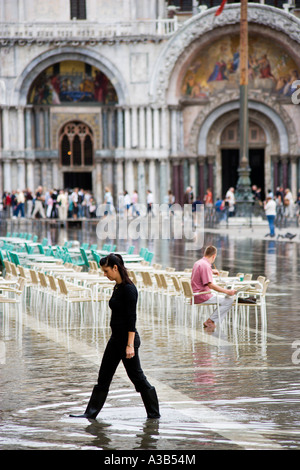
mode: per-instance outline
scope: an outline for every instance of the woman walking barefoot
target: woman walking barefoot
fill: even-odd
[[[140,344],[140,338],[135,326],[136,324],[136,309],[138,294],[137,289],[129,277],[121,255],[115,254],[111,254],[100,260],[100,265],[106,277],[111,280],[116,282],[109,304],[112,312],[110,324],[112,333],[104,352],[98,376],[98,382],[94,387],[88,404],[84,414],[80,415],[69,415],[73,417],[84,417],[90,419],[96,419],[104,404],[107,396],[112,379],[119,363],[122,361],[129,378],[135,386],[136,391],[140,393],[145,407],[148,418],[160,418],[159,406],[155,388],[148,382],[141,367],[138,351]]]

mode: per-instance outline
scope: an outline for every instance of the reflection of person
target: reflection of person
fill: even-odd
[[[148,418],[160,418],[159,405],[155,389],[147,380],[142,370],[139,358],[138,350],[140,345],[140,338],[135,326],[136,322],[136,307],[138,295],[136,287],[129,278],[121,256],[116,254],[110,254],[100,260],[100,265],[106,277],[110,280],[116,282],[109,304],[112,311],[110,323],[112,334],[107,344],[100,367],[97,384],[94,386],[92,394],[84,414],[79,416],[70,415],[74,417],[83,417],[94,420],[102,408],[106,400],[111,382],[118,365],[122,361],[128,375],[135,387],[136,391],[140,393],[145,406]]]
[[[236,292],[235,290],[225,289],[213,283],[213,274],[219,274],[217,270],[213,270],[212,267],[217,255],[217,249],[213,246],[209,246],[205,248],[204,257],[196,262],[193,267],[191,278],[191,286],[194,293],[199,292],[207,292],[207,294],[199,295],[195,295],[194,300],[196,304],[204,303],[207,304],[216,303],[216,295],[209,292],[212,290],[225,294],[230,297],[219,298],[220,321],[222,321],[231,307],[234,299],[233,297]],[[211,328],[213,329],[219,318],[218,309],[216,308],[210,317],[204,323],[204,327]]]

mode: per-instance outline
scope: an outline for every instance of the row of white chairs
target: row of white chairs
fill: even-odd
[[[95,273],[99,279],[102,274],[94,260],[90,262],[89,270],[82,278],[84,285],[79,285],[68,278],[68,273],[81,271],[82,267],[65,263],[62,267],[59,263],[46,268],[38,264],[35,269],[25,268],[5,260],[6,281],[13,279],[17,280],[15,286],[9,285],[1,292],[0,303],[5,304],[5,299],[10,299],[6,304],[13,303],[19,307],[23,298],[25,303],[29,298],[31,307],[36,310],[42,305],[47,311],[49,307],[57,314],[58,310],[66,307],[67,317],[70,309],[74,304],[79,306],[82,314],[84,305],[91,305],[93,318],[95,321],[99,307],[102,315],[105,311],[114,285],[109,281],[100,283],[90,275]],[[185,270],[186,276],[178,276],[174,274],[175,269],[171,267],[163,269],[161,265],[155,264],[152,271],[140,269],[136,265],[134,269],[129,270],[130,277],[137,286],[139,293],[140,304],[143,309],[149,310],[158,307],[160,312],[164,312],[168,315],[171,311],[185,319],[191,318],[193,323],[198,313],[203,313],[206,317],[213,308],[219,309],[220,294],[216,296],[216,305],[200,304],[195,303],[195,296],[203,293],[193,293],[191,286],[190,269]],[[254,307],[256,322],[258,322],[258,309],[260,309],[262,323],[266,322],[266,293],[269,283],[262,275],[257,278],[259,284],[237,295],[231,311],[231,318],[236,325],[241,315],[249,317],[250,309]],[[239,303],[239,297],[252,295],[256,300],[255,304]],[[237,273],[236,278],[243,276],[245,280],[252,280],[252,274]],[[228,272],[224,271],[220,273],[220,284],[228,276]]]
[[[84,278],[86,285],[81,285],[67,279],[68,273],[81,271],[76,265],[64,265],[65,269],[61,269],[56,273],[57,266],[53,265],[44,270],[42,264],[35,269],[25,268],[22,266],[17,266],[13,263],[5,261],[6,276],[5,277],[6,281],[15,279],[22,284],[22,291],[25,305],[27,300],[31,308],[35,311],[42,309],[46,311],[50,308],[57,315],[58,309],[68,316],[70,308],[75,305],[79,306],[82,315],[84,312],[84,308],[87,304],[91,306],[93,318],[96,319],[96,315],[99,308],[103,311],[110,296],[112,289],[112,283],[104,283],[98,284],[93,280],[89,279],[90,274],[100,273],[98,271],[96,263],[91,262],[89,271]]]

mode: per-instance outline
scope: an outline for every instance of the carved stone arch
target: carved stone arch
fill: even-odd
[[[86,125],[90,128],[93,135],[95,148],[99,148],[100,144],[100,126],[99,117],[97,113],[53,113],[51,123],[51,149],[57,149],[59,144],[59,138],[61,129],[70,122],[79,121]]]
[[[11,104],[26,106],[27,96],[31,85],[41,72],[55,63],[67,60],[71,60],[85,62],[96,67],[105,74],[112,83],[118,96],[119,105],[126,104],[129,95],[127,91],[127,87],[123,75],[113,63],[105,57],[102,56],[96,53],[94,49],[67,46],[56,50],[56,49],[47,51],[39,55],[28,64],[17,79],[11,97]]]
[[[239,119],[239,112],[238,109],[232,110],[216,119],[209,131],[207,137],[207,155],[215,155],[221,144],[221,136],[223,132],[230,124]],[[279,137],[278,132],[273,122],[264,114],[253,109],[249,110],[249,120],[261,127],[266,136],[266,143],[269,147],[269,152],[274,155],[279,155],[280,151]]]
[[[220,17],[215,17],[215,8],[208,9],[203,13],[194,16],[183,24],[181,28],[175,33],[165,45],[160,54],[154,68],[149,90],[150,97],[152,101],[160,104],[177,104],[172,102],[167,103],[167,92],[171,84],[171,76],[179,60],[184,62],[194,47],[200,47],[194,42],[206,37],[209,33],[218,30],[223,33],[226,31],[222,28],[230,27],[232,31],[237,28],[240,22],[240,4],[227,5]],[[271,7],[267,5],[248,4],[248,20],[249,26],[263,27],[263,31],[268,30],[277,39],[282,39],[290,52],[294,52],[295,58],[297,48],[300,43],[300,19],[278,8]]]
[[[188,155],[207,155],[207,136],[210,129],[214,122],[221,116],[223,116],[230,111],[239,108],[239,92],[235,90],[229,90],[224,94],[219,94],[211,98],[207,105],[203,107],[194,121],[189,134],[187,149]],[[273,124],[279,136],[279,154],[284,155],[297,155],[297,137],[295,128],[292,120],[280,104],[275,99],[267,94],[263,95],[255,91],[249,91],[249,112],[255,110],[266,116]]]

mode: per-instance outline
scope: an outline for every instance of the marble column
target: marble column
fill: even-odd
[[[194,198],[196,198],[198,193],[197,192],[198,190],[196,178],[196,163],[194,158],[189,160],[189,183],[192,187],[193,189]]]
[[[108,112],[107,108],[104,108],[102,111],[102,133],[103,137],[102,138],[103,144],[103,148],[106,149],[109,147],[108,128]]]
[[[126,149],[130,149],[131,147],[131,121],[130,110],[131,109],[127,108],[125,110],[125,147]]]
[[[95,172],[95,197],[98,205],[99,204],[103,203],[103,195],[102,176],[102,163],[98,161],[97,163],[96,161]]]
[[[42,181],[41,183],[45,190],[49,189],[49,185],[48,176],[47,162],[44,162],[44,160],[41,164],[41,173]]]
[[[9,150],[10,146],[9,126],[9,109],[6,107],[5,106],[2,110],[2,122],[3,142],[3,150]]]
[[[146,135],[146,145],[147,149],[152,149],[153,145],[152,123],[152,108],[148,107],[147,106],[146,113],[146,130],[147,128]]]
[[[121,193],[122,195],[124,191],[124,185],[123,181],[124,177],[123,172],[123,160],[118,159],[116,162],[116,194],[115,196],[116,202]]]
[[[215,159],[213,156],[209,156],[208,159],[208,186],[211,190],[214,196],[214,163]]]
[[[58,164],[57,160],[53,160],[55,161],[52,161],[52,187],[58,189],[60,189],[62,185],[61,178],[61,174],[59,171]]]
[[[3,170],[2,163],[0,160],[0,193],[2,197],[4,191],[3,182]]]
[[[145,163],[143,159],[139,159],[138,164],[138,189],[139,203],[141,204],[145,204],[146,202],[146,195],[145,176]]]
[[[137,148],[138,144],[138,123],[137,108],[135,107],[134,106],[131,110],[131,129],[132,139],[131,144],[132,148]]]
[[[123,110],[120,108],[118,108],[117,113],[117,124],[118,130],[117,145],[119,148],[123,148],[124,146],[124,140],[123,121],[124,117],[123,114]]]
[[[11,192],[13,188],[12,189],[11,172],[11,162],[8,160],[4,160],[3,167],[4,185],[4,191],[6,191]]]
[[[139,148],[144,149],[145,149],[146,145],[146,139],[145,120],[145,109],[144,107],[140,107],[139,110]]]
[[[205,165],[204,157],[200,157],[199,159],[198,168],[198,194],[200,198],[201,201],[203,201],[204,195],[204,163]]]
[[[156,172],[155,161],[156,160],[152,159],[149,162],[149,166],[148,170],[149,174],[149,182],[148,189],[150,189],[152,191],[154,202],[157,203],[159,202],[157,198],[158,197],[157,190]]]
[[[26,130],[25,135],[25,148],[29,150],[32,149],[32,110],[27,108],[25,111],[25,126]]]
[[[160,172],[160,190],[159,201],[156,201],[161,204],[165,202],[167,194],[168,194],[167,171],[167,161],[163,158],[160,162],[160,168],[159,166]]]
[[[171,112],[171,155],[176,155],[177,153],[177,111],[176,109],[172,109]]]
[[[17,184],[18,188],[16,189],[24,190],[26,189],[25,172],[25,163],[24,159],[18,159],[17,162],[17,169],[18,173],[17,180]]]
[[[161,134],[162,148],[165,149],[169,150],[170,142],[169,120],[169,113],[168,108],[163,108],[161,111]]]
[[[160,115],[160,111],[158,108],[154,108],[153,113],[153,129],[154,145],[154,149],[159,149],[160,147],[160,136],[161,128],[159,120]]]
[[[175,203],[182,204],[183,204],[183,195],[184,191],[183,184],[183,170],[181,162],[177,161],[173,161],[172,174],[172,181],[173,193],[175,197]]]
[[[282,185],[284,188],[285,190],[288,186],[288,161],[287,157],[283,157],[281,161],[282,167]]]
[[[103,149],[104,148],[103,137],[103,108],[100,108],[99,113],[99,127],[100,131],[99,140],[99,149]]]
[[[28,188],[33,192],[35,191],[34,174],[34,165],[32,160],[27,160],[26,170],[27,176],[27,188]]]
[[[125,162],[125,188],[123,189],[127,190],[128,194],[131,196],[135,188],[134,185],[134,176],[133,161],[130,159],[126,159]]]
[[[49,112],[48,108],[47,108],[43,110],[44,128],[44,147],[47,149],[51,148],[50,147],[50,138],[49,119]]]
[[[298,191],[297,184],[297,161],[296,157],[292,156],[290,160],[291,164],[291,192],[293,196],[294,200],[298,199],[297,198],[297,189]]]
[[[23,151],[24,151],[25,145],[25,135],[24,122],[25,124],[24,117],[24,109],[23,107],[19,107],[17,111],[18,115],[18,150]]]

